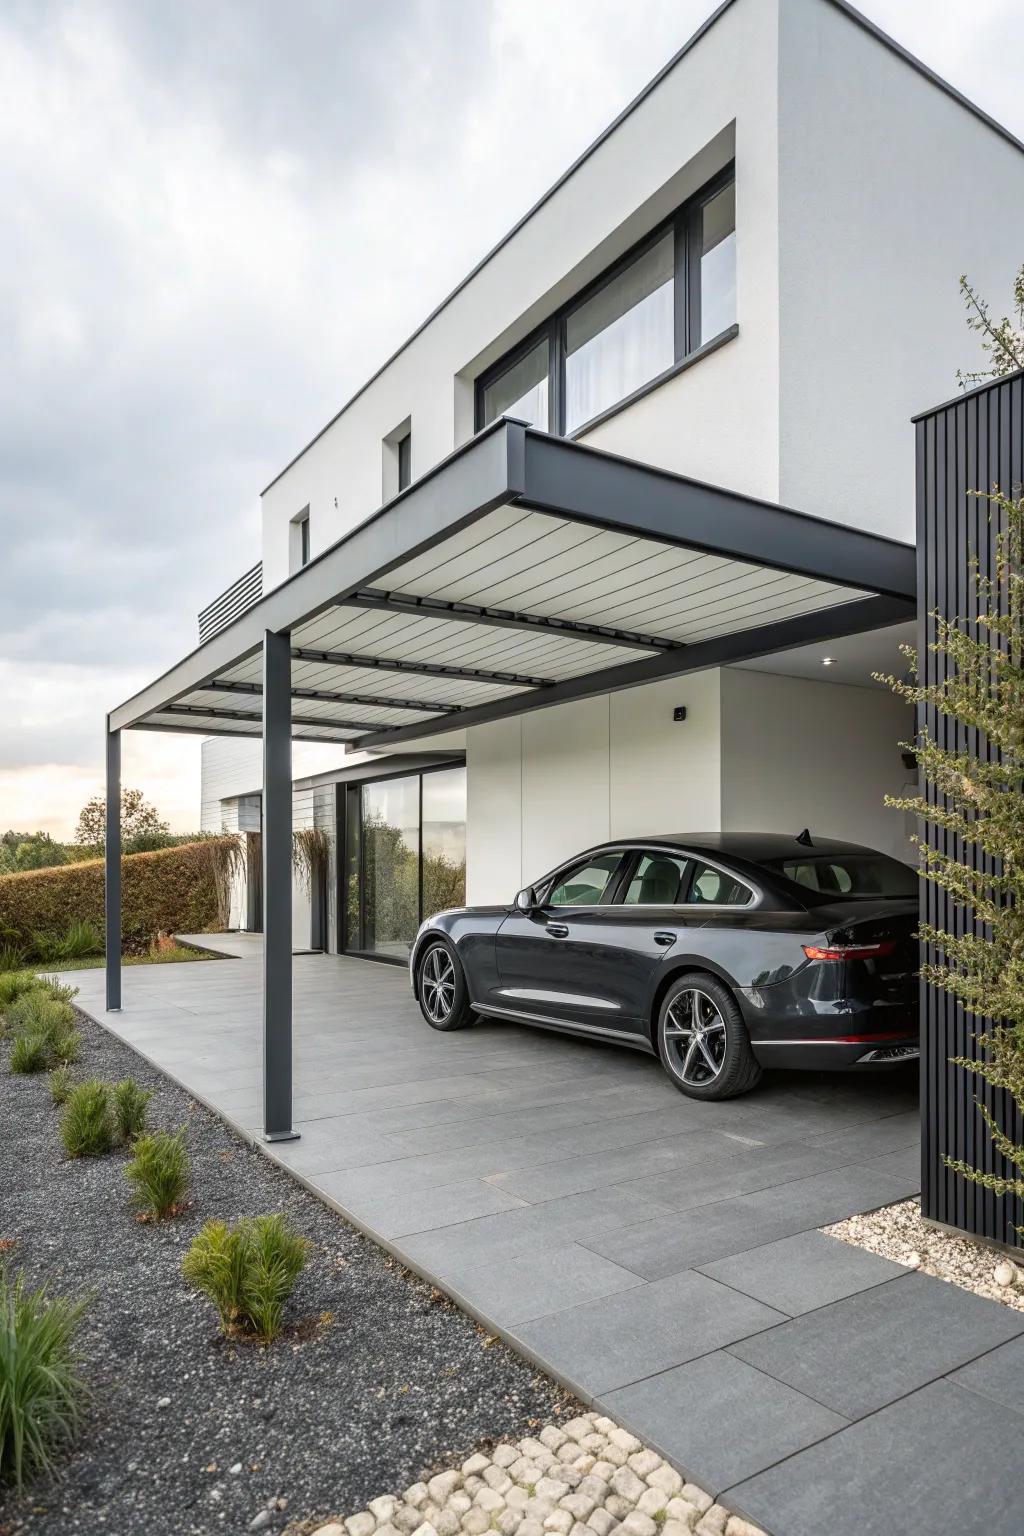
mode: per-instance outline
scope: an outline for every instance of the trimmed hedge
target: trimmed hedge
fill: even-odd
[[[126,855],[122,860],[122,928],[124,948],[130,952],[144,950],[157,932],[205,932],[217,928],[218,908],[213,868],[219,846],[236,841],[231,838],[208,838],[200,842],[144,853]],[[0,934],[28,948],[35,932],[64,932],[72,919],[89,919],[104,931],[104,863],[100,858],[84,862],[0,876]]]

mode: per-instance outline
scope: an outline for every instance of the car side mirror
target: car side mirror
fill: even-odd
[[[537,907],[537,899],[535,889],[531,886],[520,890],[515,897],[515,906],[521,913],[528,914]]]

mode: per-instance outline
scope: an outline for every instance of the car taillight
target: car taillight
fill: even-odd
[[[890,954],[896,949],[895,941],[887,940],[871,945],[847,946],[839,946],[827,948],[811,945],[804,945],[803,950],[808,959],[819,961],[861,960],[875,958]]]

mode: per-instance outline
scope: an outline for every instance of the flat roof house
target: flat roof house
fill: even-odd
[[[904,853],[908,829],[881,801],[909,780],[899,748],[913,724],[871,671],[900,669],[899,640],[912,639],[915,594],[913,409],[947,393],[970,348],[955,287],[964,270],[989,295],[1007,292],[1021,255],[1022,145],[840,0],[727,0],[634,102],[262,493],[262,563],[200,615],[200,648],[110,716],[110,794],[117,795],[118,731],[130,727],[204,732],[203,825],[262,832],[262,904],[253,867],[240,926],[266,921],[268,1133],[285,1132],[290,938],[375,957],[402,958],[423,914],[462,900],[501,903],[568,854],[600,840],[680,828],[820,831]],[[324,830],[332,853],[321,891],[291,882],[292,818]],[[116,826],[111,831],[110,923],[117,922]]]

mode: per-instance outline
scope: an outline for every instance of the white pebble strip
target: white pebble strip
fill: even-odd
[[[765,1536],[757,1527],[727,1511],[696,1485],[686,1482],[665,1460],[607,1417],[589,1412],[564,1423],[547,1425],[536,1434],[471,1455],[460,1468],[441,1472],[397,1494],[384,1494],[370,1500],[366,1509],[320,1527],[313,1536],[481,1536],[494,1531],[500,1536]]]

